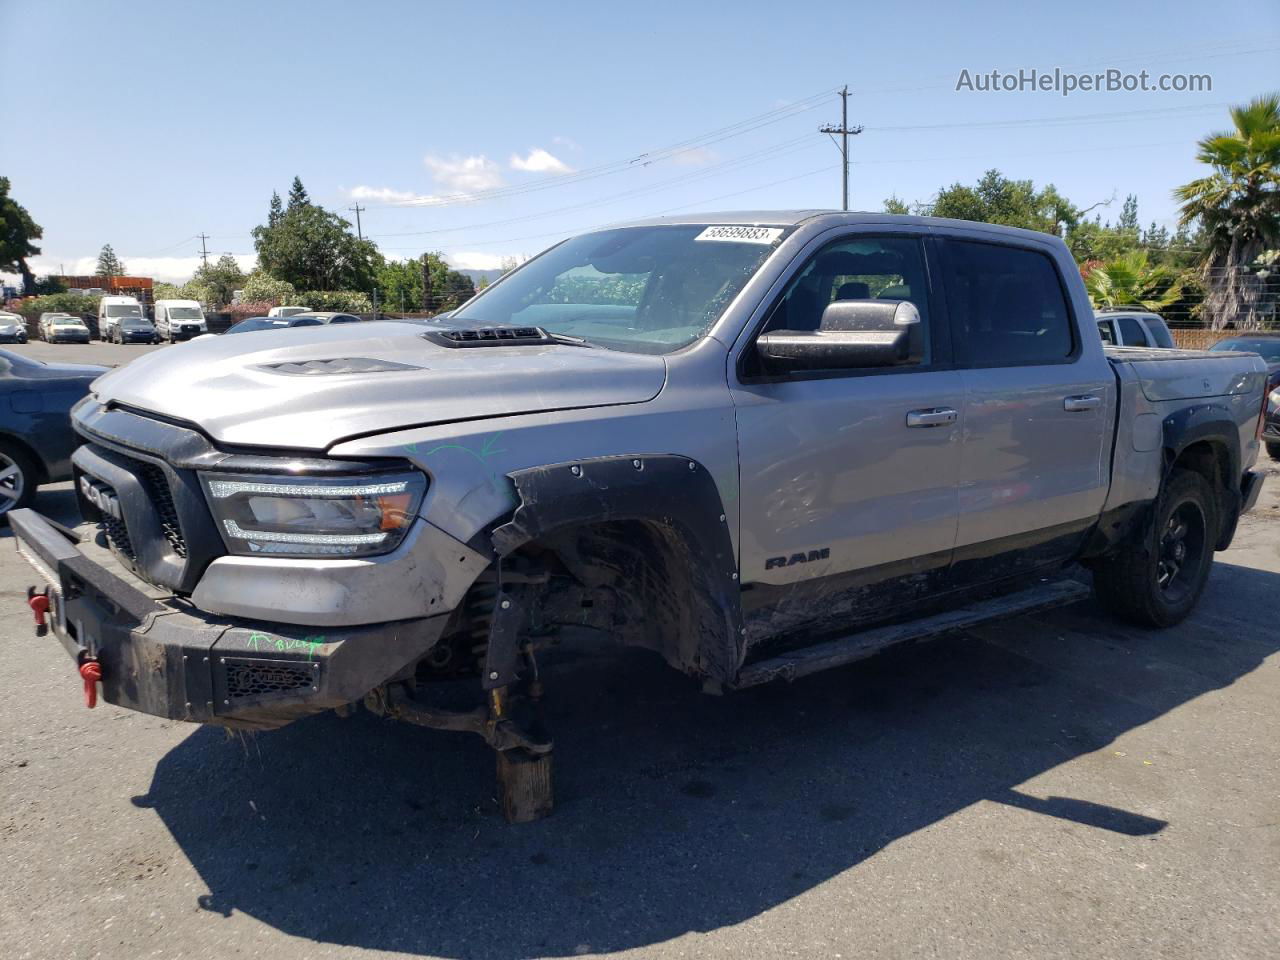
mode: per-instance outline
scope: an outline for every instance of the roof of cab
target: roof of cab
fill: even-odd
[[[827,209],[796,209],[792,210],[723,211],[719,212],[683,214],[665,217],[656,217],[613,225],[619,227],[667,225],[740,225],[788,227],[814,223],[827,226],[855,225],[912,226],[959,228],[1016,236],[1043,242],[1054,237],[1050,234],[1011,226],[964,220],[858,211],[843,211]]]

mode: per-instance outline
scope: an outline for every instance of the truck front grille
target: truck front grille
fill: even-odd
[[[162,469],[155,465],[134,460],[138,467],[138,471],[160,516],[161,524],[166,539],[175,553],[185,559],[188,555],[186,542],[179,521],[177,511],[168,481]]]

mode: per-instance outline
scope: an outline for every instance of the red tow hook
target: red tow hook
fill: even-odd
[[[83,680],[86,707],[92,709],[97,705],[97,684],[102,678],[101,664],[97,661],[87,659],[79,666],[79,672]]]
[[[28,587],[28,604],[34,614],[36,629],[36,636],[41,637],[47,635],[48,627],[45,617],[49,610],[50,602],[47,592],[41,593],[36,593],[34,587]]]

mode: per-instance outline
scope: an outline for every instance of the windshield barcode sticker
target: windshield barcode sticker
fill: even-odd
[[[706,227],[694,240],[699,241],[711,241],[749,243],[769,245],[777,241],[783,232],[783,228],[739,225],[718,225]]]

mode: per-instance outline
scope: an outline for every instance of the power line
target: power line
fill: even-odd
[[[202,247],[201,255],[202,259],[202,265],[207,268],[207,259],[208,255],[206,242],[209,237],[207,234],[202,233],[197,236],[201,239]]]

